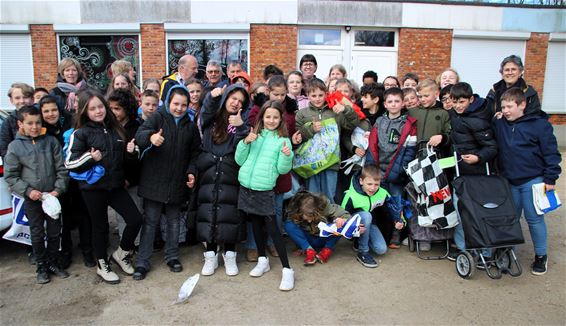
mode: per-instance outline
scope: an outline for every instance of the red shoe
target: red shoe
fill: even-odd
[[[317,255],[315,251],[311,248],[310,248],[305,251],[305,253],[306,257],[304,261],[304,265],[306,266],[315,264],[317,259],[316,257]]]
[[[332,253],[332,250],[328,248],[324,247],[316,256],[317,260],[321,263],[326,263],[330,257]]]

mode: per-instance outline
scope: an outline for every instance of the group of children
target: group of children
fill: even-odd
[[[530,185],[544,181],[547,190],[553,189],[560,172],[560,156],[550,123],[540,108],[526,111],[527,101],[524,89],[512,87],[499,95],[501,112],[491,109],[488,101],[474,94],[470,85],[451,77],[439,77],[440,84],[447,83],[442,94],[436,81],[409,74],[402,79],[403,89],[396,77],[388,76],[381,85],[369,73],[357,97],[355,86],[338,67],[332,67],[327,82],[314,78],[305,84],[299,71],[290,72],[286,78],[276,71],[263,83],[252,84],[248,77],[238,74],[226,85],[206,90],[201,81],[193,78],[167,88],[167,94],[159,94],[160,82],[154,79],[144,82],[142,91],[133,91],[127,82],[114,84],[106,97],[88,86],[77,91],[73,107],[64,108],[55,93],[45,95],[33,106],[33,89],[25,84],[13,84],[8,94],[17,111],[4,122],[0,135],[0,153],[4,159],[5,179],[14,193],[24,199],[24,209],[30,223],[32,246],[37,262],[37,283],[49,283],[49,274],[68,277],[58,258],[61,224],[65,244],[73,214],[80,215],[79,230],[85,266],[97,267],[97,274],[108,283],[115,284],[121,280],[111,267],[110,259],[135,280],[143,280],[151,268],[151,258],[161,219],[166,221],[164,259],[171,272],[182,272],[179,250],[180,215],[184,209],[195,218],[196,240],[205,245],[202,275],[214,275],[221,251],[227,276],[238,275],[236,245],[246,239],[258,263],[248,274],[258,278],[271,269],[266,249],[279,258],[283,268],[280,289],[286,291],[294,288],[294,271],[290,265],[282,233],[286,233],[305,256],[305,266],[329,261],[340,235],[322,235],[318,223],[334,223],[339,230],[356,214],[361,218],[361,236],[355,242],[358,262],[367,267],[379,266],[370,251],[382,256],[390,248],[398,248],[406,221],[402,213],[408,177],[404,169],[427,145],[437,149],[440,156],[457,151],[461,174],[485,174],[483,166],[497,162],[498,172],[510,181],[518,214],[524,212],[535,247],[534,275],[546,273],[546,227],[543,218],[534,212]],[[123,219],[119,247],[108,257],[108,207],[113,208]],[[63,222],[47,216],[40,206],[45,193],[61,198]],[[350,176],[340,169],[340,160],[354,155],[363,160]],[[351,141],[357,127],[367,136],[367,147]],[[392,234],[388,242],[377,225],[377,219],[384,219]],[[462,228],[456,228],[455,243],[459,250],[465,250]],[[72,66],[80,72],[79,64],[68,59],[60,72]],[[375,213],[378,206],[387,207],[385,217]],[[63,254],[70,255],[72,244],[62,245]],[[133,79],[126,71],[114,79]],[[135,250],[139,233],[139,250]],[[447,75],[456,74],[449,68]]]

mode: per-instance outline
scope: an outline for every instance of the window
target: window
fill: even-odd
[[[139,60],[140,56],[139,49],[139,37],[136,35],[85,35],[81,36],[59,36],[59,55],[60,59],[68,57],[76,59],[80,63],[88,83],[93,86],[102,90],[106,90],[110,83],[109,73],[111,65],[114,61],[123,59],[131,62],[137,73],[135,83],[139,86],[140,73]]]
[[[235,61],[240,62],[244,71],[247,71],[248,63],[248,39],[170,39],[168,42],[168,69],[170,73],[177,70],[179,59],[186,54],[190,54],[196,57],[199,64],[199,72],[196,78],[204,78],[205,71],[207,62],[211,60],[218,61],[221,65],[225,76],[227,66],[230,62]]]
[[[34,87],[34,74],[33,68],[31,40],[30,36],[27,32],[27,26],[21,33],[13,33],[8,34],[0,33],[0,109],[13,109],[7,94],[12,83],[17,82],[24,82]],[[48,88],[53,85],[35,85],[38,88],[39,86]]]
[[[355,40],[354,46],[361,46],[384,47],[395,47],[395,31],[377,31],[361,30],[359,31],[355,31]]]
[[[304,28],[299,29],[299,45],[324,45],[341,46],[341,30],[337,29],[320,29]]]

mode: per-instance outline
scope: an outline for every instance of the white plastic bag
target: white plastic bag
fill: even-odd
[[[43,193],[41,198],[42,202],[42,208],[45,213],[55,220],[59,218],[61,211],[61,206],[59,200],[54,196],[48,193]]]
[[[183,283],[181,287],[177,298],[173,303],[174,304],[179,304],[184,302],[188,300],[188,299],[195,287],[199,279],[200,275],[198,273],[190,277]]]

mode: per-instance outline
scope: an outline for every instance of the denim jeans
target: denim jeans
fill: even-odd
[[[23,206],[29,223],[32,248],[38,263],[55,263],[59,247],[60,241],[61,219],[54,219],[45,214],[42,208],[42,204],[41,200],[33,201],[25,197]],[[45,245],[45,237],[47,233],[47,249]],[[45,222],[46,227],[43,226]]]
[[[529,230],[534,247],[534,251],[536,255],[547,255],[547,227],[544,219],[544,215],[538,215],[534,207],[532,191],[532,185],[543,182],[543,177],[538,177],[518,186],[511,185],[511,189],[517,215],[521,216],[523,213],[529,227]]]
[[[165,216],[167,220],[167,236],[165,240],[165,261],[168,262],[175,259],[179,259],[179,247],[178,243],[179,233],[180,204],[166,204],[144,198],[144,216],[145,218],[142,230],[139,252],[136,259],[136,266],[145,268],[146,270],[150,270],[150,259],[153,252],[153,247],[156,227],[160,220],[163,207],[165,207]]]
[[[359,239],[359,243],[358,250],[363,253],[368,253],[370,249],[379,255],[385,254],[387,250],[387,246],[383,237],[378,227],[372,223],[372,214],[368,212],[359,211],[355,214],[359,214],[361,218],[361,222],[365,227],[366,229],[364,233],[360,235]]]
[[[315,248],[328,248],[333,250],[337,242],[340,238],[339,236],[320,237],[310,234],[299,226],[299,225],[289,220],[287,220],[284,225],[285,230],[289,236],[295,243],[299,247],[304,251],[310,247]]]
[[[397,207],[402,208],[402,200],[404,191],[404,187],[402,185],[394,184],[395,183],[382,182],[380,186],[380,187],[386,189],[391,196],[391,199],[396,206]]]
[[[306,184],[308,191],[317,193],[321,193],[325,195],[329,199],[331,203],[335,203],[334,198],[336,190],[337,180],[337,171],[327,169],[323,171],[306,179]]]

